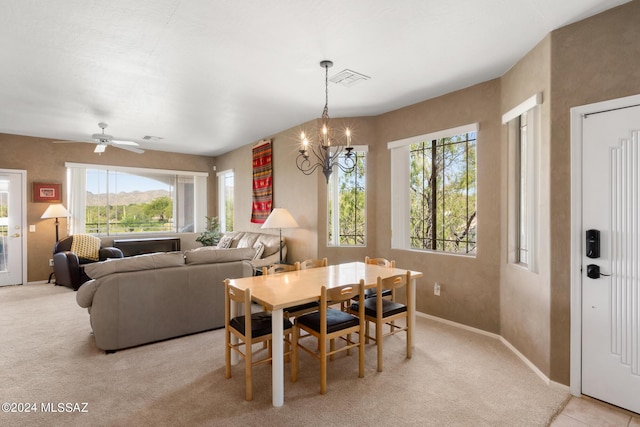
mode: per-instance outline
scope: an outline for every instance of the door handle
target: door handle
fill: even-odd
[[[610,276],[610,274],[604,274],[600,272],[600,267],[597,265],[593,264],[589,264],[588,266],[587,264],[587,277],[588,277],[592,279],[597,279],[601,277],[599,276]]]
[[[16,234],[13,234],[9,237],[15,238],[20,237],[20,234],[18,233],[14,233]]]

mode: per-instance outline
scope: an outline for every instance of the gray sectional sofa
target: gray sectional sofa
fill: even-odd
[[[217,328],[224,327],[224,279],[252,276],[254,270],[251,260],[256,252],[254,248],[234,249],[201,248],[183,252],[158,253],[108,260],[87,265],[84,272],[93,279],[81,285],[75,298],[80,306],[88,309],[97,347],[107,352]]]
[[[88,309],[97,347],[107,352],[217,328],[224,327],[224,279],[250,276],[263,268],[279,261],[279,236],[252,232],[230,232],[223,235],[225,248],[209,247],[195,247],[181,236],[184,252],[155,253],[107,260],[86,265],[83,272],[91,279],[80,286],[76,296],[77,302],[80,306]],[[287,247],[283,246],[283,257]]]

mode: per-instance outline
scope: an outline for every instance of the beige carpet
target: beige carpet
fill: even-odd
[[[223,332],[218,330],[125,350],[108,355],[95,347],[86,310],[76,305],[74,291],[50,285],[29,285],[0,288],[0,402],[36,403],[36,413],[0,413],[0,426],[87,426],[185,425],[256,426],[288,425],[293,426],[396,426],[403,425],[430,426],[545,426],[570,398],[567,389],[547,385],[497,340],[422,318],[417,319],[416,345],[412,360],[404,359],[404,338],[402,334],[385,340],[385,372],[376,373],[375,345],[367,346],[365,379],[357,379],[357,360],[356,356],[340,356],[329,365],[327,395],[319,395],[319,364],[307,354],[301,354],[300,379],[294,384],[289,381],[290,364],[285,365],[285,405],[279,409],[271,406],[270,367],[265,364],[254,369],[254,402],[245,402],[242,364],[234,367],[232,379],[224,379]],[[86,413],[43,413],[41,404],[87,403]]]

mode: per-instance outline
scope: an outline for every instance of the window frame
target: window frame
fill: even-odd
[[[174,205],[181,195],[178,194],[179,178],[184,176],[193,177],[194,183],[194,204],[193,208],[194,216],[194,227],[193,232],[201,232],[206,228],[207,200],[207,179],[209,174],[205,172],[187,171],[107,165],[64,162],[67,170],[67,206],[70,213],[69,228],[71,234],[85,233],[86,217],[86,169],[118,172],[135,175],[164,175],[178,177],[176,181],[173,201]],[[137,232],[132,234],[158,234],[179,233],[178,229],[171,231]],[[101,236],[116,235],[121,236],[127,233],[107,233],[97,234]]]
[[[508,193],[509,217],[509,236],[510,248],[508,261],[534,273],[538,272],[539,254],[539,235],[540,225],[539,186],[540,146],[541,127],[540,116],[540,106],[542,102],[542,93],[537,93],[503,115],[501,124],[510,126],[508,142],[512,154],[509,158],[509,181],[515,183]],[[522,116],[526,116],[526,129],[522,129]],[[522,149],[523,135],[526,145],[524,153]],[[527,257],[523,260],[522,251],[526,251]],[[522,172],[523,159],[525,164],[525,173]]]
[[[339,238],[340,234],[340,210],[335,208],[332,216],[329,209],[331,203],[335,206],[339,205],[340,190],[339,185],[340,180],[335,178],[344,173],[341,169],[337,168],[332,173],[327,186],[327,222],[326,226],[327,232],[327,247],[366,247],[367,243],[367,228],[366,224],[367,220],[367,184],[368,152],[368,145],[357,145],[353,147],[352,153],[363,154],[365,159],[364,172],[364,196],[365,202],[363,219],[365,220],[364,229],[363,244],[340,244]],[[331,196],[333,193],[333,199]],[[331,224],[333,229],[329,225]]]
[[[220,232],[226,232],[233,231],[233,226],[229,229],[227,225],[226,216],[227,200],[225,196],[227,195],[226,186],[226,181],[230,176],[233,181],[233,190],[231,193],[232,201],[235,202],[235,177],[233,169],[229,169],[217,173],[218,185],[218,219],[220,230]],[[232,205],[232,218],[234,214]],[[234,222],[235,224],[235,217]]]
[[[476,257],[478,253],[460,253],[429,249],[411,248],[410,233],[410,149],[411,145],[427,141],[438,140],[444,138],[467,133],[478,132],[479,128],[478,122],[394,141],[388,142],[386,147],[390,150],[391,164],[391,226],[391,248],[394,249],[423,252],[454,256]],[[476,238],[476,249],[479,243]],[[475,139],[478,141],[478,134]],[[477,194],[477,198],[481,196]]]

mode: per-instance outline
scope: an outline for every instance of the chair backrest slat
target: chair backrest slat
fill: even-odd
[[[276,274],[285,272],[294,271],[300,270],[300,264],[301,263],[297,262],[293,265],[283,264],[274,264],[268,267],[263,267],[262,273],[263,275]]]
[[[382,290],[391,289],[391,290],[400,288],[406,286],[408,282],[410,276],[410,272],[407,272],[407,274],[397,275],[386,278],[379,278],[380,284]]]
[[[358,296],[360,292],[359,288],[364,286],[364,280],[361,280],[361,282],[357,284],[344,285],[342,286],[331,288],[322,287],[321,304],[327,304],[328,302],[335,303],[348,300]]]
[[[308,259],[300,262],[300,270],[302,270],[326,266],[328,265],[328,260],[326,257],[322,259]]]
[[[365,258],[365,263],[367,264],[376,265],[384,267],[395,268],[395,260],[391,260],[391,261],[384,258],[371,258],[367,256]]]

